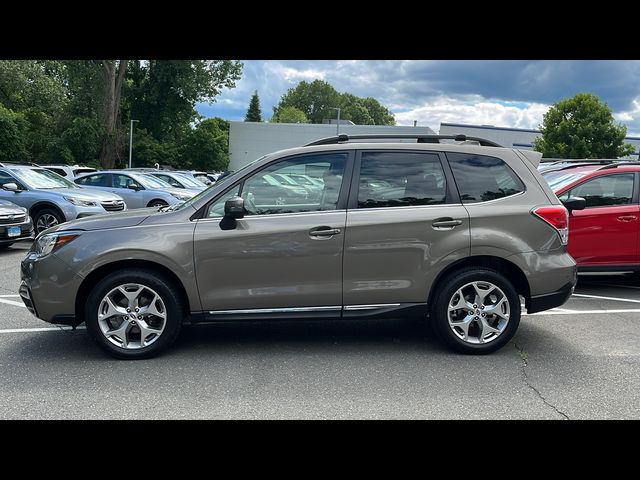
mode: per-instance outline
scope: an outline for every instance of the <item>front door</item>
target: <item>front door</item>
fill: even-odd
[[[136,190],[129,188],[129,185],[137,184],[137,182],[130,176],[122,174],[112,174],[112,187],[110,191],[122,197],[127,205],[128,209],[136,209],[146,207],[143,187],[139,184],[140,190]]]
[[[568,250],[580,266],[628,265],[640,263],[637,250],[640,221],[640,207],[634,197],[634,173],[627,172],[603,175],[588,180],[574,187],[560,196],[560,200],[572,197],[583,197],[586,201],[586,209],[570,212]]]
[[[468,213],[460,202],[450,174],[446,174],[440,154],[435,153],[385,150],[381,151],[363,151],[357,158],[350,194],[345,245],[344,274],[344,315],[399,307],[403,304],[426,304],[429,284],[434,280],[434,265],[463,258],[469,255],[470,246]]]
[[[351,155],[347,151],[302,155],[279,160],[252,174],[233,186],[207,206],[204,218],[198,220],[194,237],[194,252],[198,287],[205,314],[239,318],[247,314],[271,313],[276,315],[290,313],[297,317],[318,314],[325,316],[340,316],[342,301],[342,266],[346,216],[347,177],[352,164]],[[276,173],[299,173],[309,175],[323,182],[323,194],[312,198],[304,187],[292,185],[281,185],[268,181]],[[225,200],[239,194],[245,199],[246,217],[231,222],[222,219]]]

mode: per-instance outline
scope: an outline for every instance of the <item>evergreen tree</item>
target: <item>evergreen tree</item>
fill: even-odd
[[[250,102],[248,110],[245,117],[245,122],[262,122],[260,103],[258,94],[256,89],[253,95]]]

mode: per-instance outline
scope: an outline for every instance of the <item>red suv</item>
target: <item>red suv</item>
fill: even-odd
[[[610,271],[629,270],[640,271],[640,253],[639,242],[640,220],[639,190],[640,182],[640,163],[613,163],[606,165],[595,163],[591,165],[570,166],[542,174],[552,189],[570,211],[568,251],[576,261],[580,271]],[[571,207],[582,208],[582,203],[575,197],[583,198],[586,202],[584,209],[578,210]]]

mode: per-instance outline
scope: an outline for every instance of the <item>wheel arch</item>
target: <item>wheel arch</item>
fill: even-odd
[[[41,201],[36,203],[29,208],[29,215],[33,218],[41,210],[49,208],[59,213],[61,217],[63,222],[67,221],[66,216],[61,208],[54,203],[47,201]]]
[[[190,314],[191,308],[189,297],[185,288],[178,276],[172,270],[167,267],[155,262],[147,260],[124,260],[107,263],[90,272],[82,282],[76,295],[75,306],[76,324],[81,324],[84,320],[84,306],[91,290],[97,283],[102,278],[116,271],[124,269],[143,269],[157,274],[167,279],[175,286],[179,293],[184,316],[186,317]]]
[[[525,307],[529,308],[531,296],[529,283],[523,271],[515,264],[503,258],[487,255],[480,255],[465,258],[452,263],[440,272],[436,277],[429,292],[427,304],[431,305],[434,294],[438,287],[445,278],[459,270],[464,268],[475,267],[481,267],[493,269],[502,274],[512,281],[514,287],[517,293],[525,298]]]

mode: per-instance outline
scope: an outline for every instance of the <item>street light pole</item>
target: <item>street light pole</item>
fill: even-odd
[[[131,120],[130,127],[130,140],[129,159],[129,168],[132,168],[132,145],[133,127],[133,123],[135,122],[139,122],[139,120]]]
[[[331,108],[337,110],[337,136],[339,136],[339,132],[340,118],[341,109],[337,107],[333,107]]]

